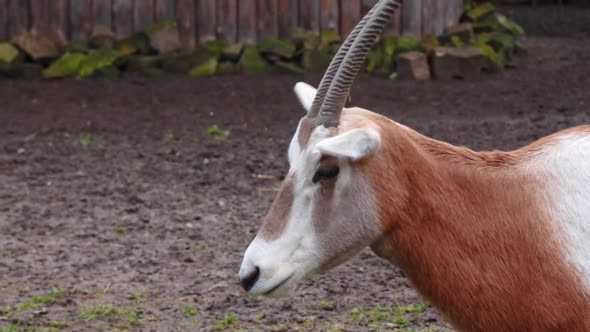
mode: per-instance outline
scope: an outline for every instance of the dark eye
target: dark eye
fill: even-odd
[[[312,180],[314,184],[315,183],[322,180],[332,179],[336,177],[339,173],[339,167],[337,166],[331,165],[329,166],[320,166],[314,175]]]

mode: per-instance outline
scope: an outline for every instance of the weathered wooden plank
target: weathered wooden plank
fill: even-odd
[[[198,40],[201,42],[216,39],[216,5],[215,0],[200,0],[199,4],[197,20],[198,24]]]
[[[236,42],[238,33],[237,34],[238,26],[238,19],[237,15],[238,9],[238,5],[237,0],[218,0],[217,3],[218,20],[217,25],[217,38],[227,44],[231,44]]]
[[[402,13],[402,34],[409,36],[416,38],[420,38],[422,34],[422,4],[423,0],[414,0],[412,1],[404,1]]]
[[[316,33],[320,33],[320,13],[321,5],[320,1],[316,0],[301,0],[299,8],[300,18],[300,25],[304,28],[312,31]]]
[[[391,33],[400,34],[402,29],[402,9],[400,8],[394,15],[388,23],[385,28],[384,33]],[[362,17],[376,4],[378,0],[362,0],[361,5],[361,11]],[[409,1],[404,1],[404,3],[414,1],[413,0]]]
[[[49,11],[49,0],[33,0],[35,1],[30,1],[31,25],[30,29],[33,34],[37,35],[46,36],[50,36]]]
[[[360,20],[361,16],[361,0],[341,0],[340,25],[340,33],[343,38],[346,38],[354,28]]]
[[[259,38],[271,37],[276,38],[278,37],[278,4],[276,0],[258,0],[258,34]]]
[[[256,0],[240,0],[239,2],[238,33],[238,37],[241,42],[248,44],[255,44],[257,40],[257,19]]]
[[[82,40],[86,39],[91,30],[92,24],[92,11],[91,0],[70,0],[69,17],[70,15],[69,22],[70,38],[73,40]]]
[[[68,24],[67,0],[49,0],[48,3],[48,11],[50,31],[50,35],[52,39],[59,45],[64,45],[67,41],[69,39]]]
[[[292,29],[298,26],[299,12],[299,0],[278,0],[278,28],[279,38],[286,39],[290,37]]]
[[[361,12],[362,16],[361,17],[365,15],[378,1],[379,0],[362,0],[361,5]]]
[[[320,3],[321,7],[320,12],[320,31],[334,30],[338,31],[339,27],[339,6],[337,0],[321,0]]]
[[[9,0],[8,15],[8,31],[10,36],[13,36],[24,30],[29,30],[29,23],[30,25],[29,16],[30,13],[28,3],[27,1],[17,0]]]
[[[436,11],[435,15],[431,18],[434,23],[434,34],[439,35],[443,33],[446,26],[446,18],[447,6],[454,2],[453,0],[449,1],[436,1]]]
[[[176,14],[175,7],[175,1],[173,0],[156,0],[155,5],[155,17],[156,21],[159,21],[165,19],[175,19],[175,12]]]
[[[193,0],[177,0],[176,7],[176,17],[181,41],[184,47],[189,48],[193,48],[196,44],[196,33],[195,10],[196,12],[195,3]],[[207,0],[201,0],[201,2],[205,2]]]
[[[92,0],[92,7],[93,23],[94,27],[99,26],[109,29],[112,29],[112,4],[111,0]]]
[[[388,23],[386,27],[384,32],[386,33],[401,34],[402,26],[402,10],[401,8],[395,12],[393,16]]]
[[[452,25],[457,24],[461,15],[463,8],[463,0],[448,0],[446,10],[444,24],[444,28],[446,28]]]
[[[0,41],[3,41],[8,40],[9,36],[8,35],[8,9],[9,7],[8,0],[0,0]]]
[[[135,30],[139,30],[150,24],[154,23],[154,4],[153,0],[134,0],[134,9],[133,13]]]
[[[113,23],[112,21],[114,34],[119,38],[123,38],[130,35],[134,31],[133,18],[133,0],[113,0]]]
[[[437,11],[438,9],[436,3],[439,0],[422,0],[422,34],[432,34],[436,35],[436,23],[435,19],[438,15]]]

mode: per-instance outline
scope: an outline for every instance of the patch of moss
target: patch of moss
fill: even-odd
[[[33,295],[28,299],[18,303],[15,307],[17,311],[23,311],[31,309],[34,309],[49,305],[57,301],[62,294],[63,294],[65,290],[61,288],[53,288],[50,293],[44,294],[39,294]]]
[[[97,321],[106,320],[110,321],[112,320],[125,322],[132,325],[141,325],[144,318],[137,310],[131,307],[116,307],[109,304],[100,304],[96,305],[92,305],[81,308],[76,316],[78,320],[89,321]]]

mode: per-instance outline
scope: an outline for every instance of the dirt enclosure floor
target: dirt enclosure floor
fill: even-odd
[[[410,288],[401,273],[366,250],[347,263],[300,286],[297,292],[287,299],[272,300],[247,297],[238,284],[237,273],[244,250],[254,236],[287,168],[286,150],[302,111],[291,91],[294,83],[301,80],[316,84],[321,77],[267,74],[194,79],[178,75],[158,78],[125,77],[119,80],[0,81],[0,331],[104,331],[277,330],[377,331],[401,328],[436,331],[450,328],[441,317]],[[531,30],[525,42],[529,52],[515,59],[515,68],[500,74],[487,74],[477,81],[429,82],[392,81],[362,75],[352,89],[353,104],[381,113],[432,137],[477,149],[513,149],[562,128],[590,122],[590,10],[570,9],[572,20],[565,32],[554,8],[535,9],[507,8]],[[214,125],[230,133],[226,140],[215,140],[206,130]],[[537,25],[541,20],[560,29]]]

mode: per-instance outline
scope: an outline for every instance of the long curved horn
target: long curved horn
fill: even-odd
[[[382,32],[384,28],[393,15],[395,11],[399,9],[401,0],[384,0],[377,3],[375,14],[370,17],[368,21],[364,26],[346,54],[334,78],[331,83],[320,110],[317,120],[317,125],[323,125],[326,127],[336,127],[339,125],[340,115],[350,91],[354,79],[357,75],[365,59],[368,52]]]
[[[307,116],[313,118],[317,116],[324,101],[325,96],[336,73],[342,61],[356,38],[369,19],[375,11],[378,5],[375,5],[359,22],[351,32],[345,41],[340,47],[323,76],[318,88],[317,92]]]

